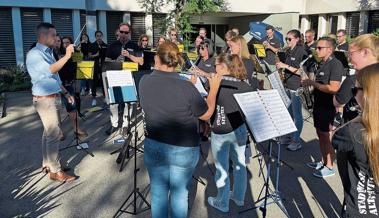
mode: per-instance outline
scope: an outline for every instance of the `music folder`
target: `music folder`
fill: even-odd
[[[290,107],[291,101],[286,93],[285,89],[279,75],[278,71],[274,71],[267,76],[271,85],[273,89],[277,90],[283,102],[288,109],[289,105]]]
[[[107,104],[123,103],[130,102],[137,102],[137,93],[135,83],[131,71],[125,70],[110,70],[112,71],[107,71],[102,74],[105,94],[105,97]]]
[[[250,92],[238,94],[234,94],[234,98],[235,98],[245,117],[245,121],[252,133],[255,139],[258,143],[281,136],[297,131],[296,127],[278,92],[278,91],[274,89],[272,90],[267,90]]]

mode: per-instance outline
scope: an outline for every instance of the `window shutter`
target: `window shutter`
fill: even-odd
[[[11,9],[5,8],[1,8],[0,13],[0,30],[1,28],[0,35],[0,68],[6,67],[8,66],[15,65],[16,63],[15,52],[13,31],[12,18]]]
[[[123,12],[108,12],[106,13],[107,29],[107,43],[110,44],[116,41],[115,31],[118,29],[120,23],[122,23],[123,19]]]
[[[67,36],[74,37],[73,34],[73,28],[72,15],[72,11],[70,10],[63,10],[53,9],[52,11],[51,9],[52,23],[56,28],[57,33],[62,36]]]
[[[42,9],[32,9],[24,8],[22,9],[21,10],[21,18],[22,32],[23,40],[24,58],[26,58],[26,54],[30,49],[31,45],[37,41],[36,30],[37,25],[43,22],[43,16]]]
[[[138,41],[139,37],[143,34],[146,34],[145,18],[145,14],[143,13],[131,13],[131,21],[132,31],[131,40],[136,43],[138,43]]]

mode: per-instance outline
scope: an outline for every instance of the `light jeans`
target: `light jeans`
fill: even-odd
[[[232,132],[225,134],[216,134],[212,132],[211,137],[211,148],[213,157],[215,161],[216,171],[215,179],[216,185],[218,191],[216,199],[223,207],[229,207],[229,203],[230,181],[228,173],[229,169],[229,154],[233,164],[233,182],[234,180],[232,196],[233,198],[239,201],[244,201],[247,184],[247,176],[245,158],[245,153],[247,137],[247,129],[245,123]]]
[[[145,137],[144,146],[144,162],[149,174],[151,189],[151,206],[152,218],[186,218],[188,211],[188,191],[192,175],[199,159],[200,152],[199,147],[181,147],[160,142]]]
[[[111,104],[110,107],[110,113],[111,113],[110,117],[111,123],[113,127],[118,127],[120,121],[119,112],[119,105],[122,106],[119,104]],[[122,127],[127,127],[128,125],[128,108],[127,104],[123,105],[125,106],[124,108],[122,120]],[[135,104],[130,104],[129,114],[131,118],[132,116],[133,108],[135,108]]]
[[[42,122],[44,130],[42,137],[42,153],[43,161],[42,165],[50,168],[51,172],[55,173],[61,170],[60,162],[59,157],[59,149],[60,143],[59,136],[60,132],[59,119],[59,111],[61,107],[60,96],[55,98],[43,98],[41,99],[33,98],[33,104]]]
[[[294,122],[297,129],[297,131],[292,134],[292,141],[299,142],[301,141],[300,136],[303,128],[303,124],[302,105],[302,101],[300,97],[295,95],[296,91],[291,90],[287,90],[287,93],[290,99],[291,99],[291,103],[288,109],[289,112]]]

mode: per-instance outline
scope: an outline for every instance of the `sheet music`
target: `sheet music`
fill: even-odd
[[[277,90],[282,100],[287,108],[288,108],[291,103],[291,101],[286,93],[286,92],[280,78],[278,71],[276,71],[268,75],[268,78],[273,88]]]
[[[197,90],[198,90],[201,95],[201,96],[205,97],[203,96],[208,96],[208,93],[205,89],[202,83],[201,82],[199,77],[197,77],[197,80],[195,86]],[[189,80],[191,79],[191,75],[184,74],[180,74],[180,76],[184,78],[185,80]]]
[[[268,90],[264,91],[258,91],[259,94],[264,104],[265,105],[270,117],[272,118],[274,124],[277,129],[279,136],[285,135],[289,133],[297,131],[296,127],[288,111],[285,107],[284,103],[281,100],[281,98],[277,90]]]
[[[134,86],[134,81],[132,76],[131,71],[127,71],[126,70],[122,71],[107,71],[106,74],[107,72],[108,83],[109,87],[126,86]]]
[[[269,139],[275,138],[293,132],[297,130],[292,120],[292,119],[280,97],[277,90],[264,90],[266,91],[251,92],[239,94],[233,94],[236,100],[245,116],[245,119],[247,124],[251,130],[256,141],[259,142],[265,141]]]

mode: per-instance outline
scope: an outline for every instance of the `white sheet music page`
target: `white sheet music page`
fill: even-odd
[[[133,77],[131,71],[125,70],[123,71],[107,71],[107,75],[109,87],[126,86],[134,86],[134,82]]]
[[[258,91],[258,92],[267,110],[269,115],[272,119],[275,126],[279,134],[275,137],[281,136],[297,131],[297,129],[291,117],[280,96],[277,90],[273,89],[274,90],[270,90]]]
[[[247,124],[252,132],[254,137],[257,142],[261,142],[275,137],[279,134],[275,127],[272,120],[269,115],[262,101],[257,92],[246,92],[248,93],[234,94],[235,98],[245,116],[245,120]]]
[[[288,108],[291,103],[291,101],[287,95],[283,85],[280,78],[278,71],[276,71],[268,75],[268,78],[273,88],[277,90],[282,100],[287,108]]]

